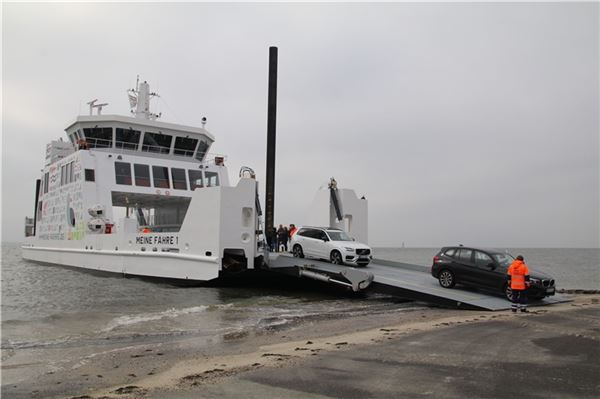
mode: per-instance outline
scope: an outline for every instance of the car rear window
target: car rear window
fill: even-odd
[[[457,251],[455,248],[451,248],[451,249],[446,250],[444,254],[445,255],[450,257],[454,257]]]
[[[313,238],[318,238],[317,236],[319,231],[314,229],[306,228],[302,228],[297,234],[304,237]]]
[[[297,232],[297,235],[302,236],[307,236],[307,233],[308,229],[302,228]]]

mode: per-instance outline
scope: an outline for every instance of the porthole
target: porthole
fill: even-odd
[[[243,243],[248,243],[250,240],[250,235],[248,233],[244,233],[241,235],[241,239]]]

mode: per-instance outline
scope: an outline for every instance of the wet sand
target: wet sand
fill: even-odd
[[[415,307],[414,311],[391,315],[377,315],[308,322],[290,329],[274,330],[257,334],[233,334],[210,346],[199,346],[196,337],[159,343],[136,343],[126,347],[94,352],[93,356],[75,367],[46,372],[8,384],[3,377],[2,396],[14,398],[102,398],[283,397],[397,397],[401,391],[405,397],[429,395],[433,397],[494,397],[519,394],[507,383],[512,373],[523,380],[539,378],[530,396],[544,393],[545,397],[599,397],[600,386],[593,377],[599,375],[600,295],[575,295],[574,302],[530,309],[532,313],[515,315],[508,312],[487,312]],[[561,371],[543,368],[570,363]],[[490,381],[472,384],[481,378]],[[527,370],[539,370],[534,376]]]

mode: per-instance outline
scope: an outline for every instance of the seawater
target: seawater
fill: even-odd
[[[308,290],[304,291],[248,287],[204,287],[184,288],[129,278],[99,276],[77,270],[34,263],[22,259],[20,244],[2,244],[1,284],[2,292],[2,361],[18,360],[14,356],[25,358],[39,355],[43,350],[84,348],[106,342],[123,346],[143,340],[159,342],[180,337],[207,337],[207,344],[228,335],[248,331],[258,332],[281,328],[299,328],[304,320],[396,312],[400,314],[423,306],[418,304],[395,301],[391,298],[376,295],[349,299]],[[598,289],[600,280],[600,249],[528,249],[508,249],[512,254],[523,254],[531,269],[546,272],[556,278],[558,288]],[[374,248],[375,257],[428,266],[437,252],[437,248]]]
[[[215,342],[225,336],[248,332],[262,332],[275,329],[295,328],[305,320],[342,317],[355,315],[410,311],[415,309],[416,305],[380,296],[373,296],[349,299],[322,292],[251,287],[180,287],[132,278],[101,276],[74,269],[40,264],[22,260],[20,244],[4,244],[2,248],[2,318],[2,336],[1,343],[3,360],[7,360],[21,352],[83,347],[106,343],[126,345],[136,342],[162,342],[183,337],[206,338],[206,342]]]

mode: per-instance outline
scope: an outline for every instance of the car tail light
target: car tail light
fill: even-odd
[[[440,261],[439,255],[438,257],[437,255],[433,257],[433,262],[431,268],[431,273],[433,273],[434,267],[436,263]]]

